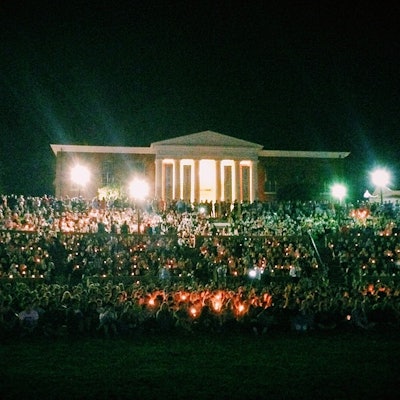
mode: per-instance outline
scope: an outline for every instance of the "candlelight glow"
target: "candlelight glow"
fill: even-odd
[[[216,312],[220,312],[222,308],[222,302],[220,300],[216,300],[211,304],[213,304],[213,308]]]
[[[197,315],[197,311],[195,307],[194,306],[190,308],[190,314],[194,317],[198,316]]]

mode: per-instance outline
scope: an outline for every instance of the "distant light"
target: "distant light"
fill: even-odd
[[[90,178],[90,172],[88,168],[84,166],[77,164],[71,170],[71,180],[75,183],[81,186],[85,186],[88,182]]]
[[[347,193],[347,189],[344,185],[340,184],[334,184],[331,189],[331,192],[332,196],[336,198],[340,201],[342,201],[344,197],[345,197]]]

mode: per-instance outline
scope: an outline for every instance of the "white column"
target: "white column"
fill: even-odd
[[[216,178],[216,201],[219,202],[221,201],[221,161],[219,160],[215,160]]]
[[[259,199],[258,192],[258,161],[252,161],[251,166],[251,173],[252,179],[251,192],[250,197],[251,195],[250,201],[253,202]]]
[[[197,159],[195,160],[194,161],[194,183],[193,181],[194,187],[194,200],[195,202],[199,202],[200,200],[200,177],[199,160]]]
[[[240,161],[236,160],[234,161],[235,177],[235,183],[234,181],[235,189],[235,198],[232,200],[237,200],[240,204],[241,202],[241,186]]]
[[[175,200],[178,200],[182,198],[182,195],[180,191],[180,176],[181,170],[180,172],[181,165],[180,160],[174,160],[174,196]]]
[[[155,172],[155,198],[158,200],[163,200],[162,185],[162,160],[160,159],[156,159],[155,161],[156,165]]]

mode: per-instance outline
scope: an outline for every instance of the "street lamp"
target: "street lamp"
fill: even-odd
[[[82,187],[87,186],[85,185],[89,182],[90,176],[90,172],[88,168],[79,164],[78,164],[71,168],[71,178],[72,182],[78,185],[79,189],[79,197],[81,192],[80,192]]]
[[[390,180],[390,175],[388,171],[382,168],[379,168],[371,172],[371,179],[373,184],[380,189],[380,203],[383,204],[383,188],[387,186],[389,184]]]
[[[136,203],[137,213],[137,224],[138,228],[137,231],[139,235],[140,233],[140,214],[139,203],[143,202],[143,201],[147,196],[149,191],[149,187],[147,182],[142,179],[136,178],[130,183],[129,188],[129,190],[130,196],[134,198]]]
[[[347,193],[347,189],[344,185],[337,183],[338,184],[334,184],[331,188],[331,192],[332,196],[338,199],[341,204],[342,202],[342,201],[345,197]]]
[[[338,220],[338,224],[341,225],[341,215],[342,211],[341,209],[342,201],[345,197],[347,193],[347,188],[343,184],[337,183],[331,187],[331,195],[335,198],[339,200],[339,204],[337,214]]]

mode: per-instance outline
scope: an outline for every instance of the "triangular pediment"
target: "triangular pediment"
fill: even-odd
[[[209,130],[200,132],[169,139],[152,143],[151,147],[166,146],[199,146],[228,147],[253,148],[258,149],[262,149],[264,146],[254,143],[215,132]]]

